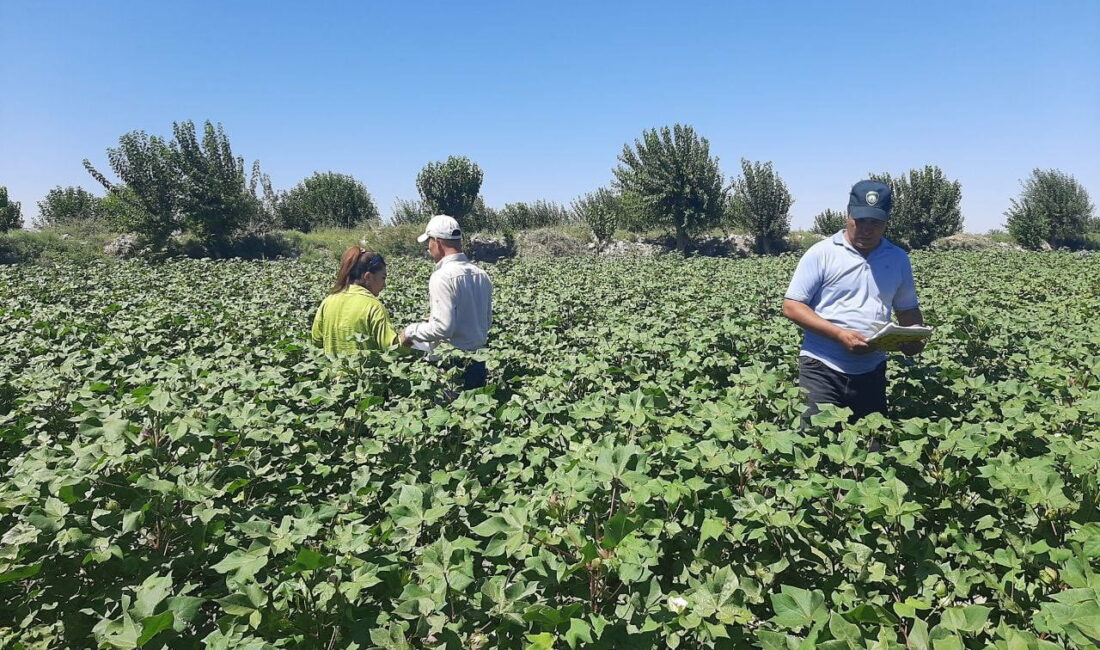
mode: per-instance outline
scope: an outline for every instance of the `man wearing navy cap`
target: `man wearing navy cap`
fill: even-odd
[[[886,353],[868,344],[867,340],[882,325],[889,322],[895,310],[900,326],[923,325],[909,258],[905,252],[884,237],[892,201],[890,188],[883,183],[866,180],[855,184],[851,191],[845,228],[811,247],[800,260],[785,295],[782,314],[804,329],[804,339],[800,354],[799,385],[807,394],[807,407],[801,422],[808,427],[810,418],[825,403],[851,408],[854,420],[873,412],[886,413]],[[903,344],[900,350],[909,356],[923,350],[924,342]]]

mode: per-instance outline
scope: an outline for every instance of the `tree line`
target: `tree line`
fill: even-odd
[[[168,139],[138,131],[124,134],[106,154],[114,181],[85,158],[83,167],[107,192],[101,198],[80,187],[56,187],[39,203],[38,228],[83,225],[139,234],[151,248],[161,248],[174,234],[187,233],[212,251],[231,250],[234,239],[285,229],[306,232],[319,228],[353,228],[381,224],[379,210],[364,184],[348,174],[317,172],[286,191],[276,191],[256,160],[248,169],[243,158],[234,154],[223,126],[206,121],[200,132],[192,121],[174,123]],[[396,224],[422,223],[435,213],[454,215],[468,232],[515,231],[577,222],[588,225],[600,246],[607,243],[619,228],[637,232],[664,230],[674,237],[678,251],[687,252],[696,238],[717,228],[749,233],[762,254],[783,250],[790,229],[791,192],[771,162],[740,160],[740,174],[727,181],[707,141],[686,124],[645,130],[638,139],[623,146],[610,184],[575,199],[568,207],[549,201],[509,203],[498,209],[487,206],[480,192],[484,174],[478,165],[462,155],[426,164],[416,178],[419,200],[396,200],[391,221]],[[1026,248],[1083,246],[1088,232],[1100,230],[1090,198],[1077,179],[1058,170],[1035,169],[1006,213],[1008,234]],[[908,250],[928,247],[935,239],[962,232],[961,185],[932,164],[897,176],[873,172],[867,177],[887,183],[895,193],[888,237]],[[20,208],[0,186],[0,231],[21,227]],[[844,227],[845,211],[828,209],[816,215],[812,230],[826,236]]]

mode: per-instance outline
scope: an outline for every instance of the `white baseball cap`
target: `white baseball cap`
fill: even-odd
[[[462,235],[460,227],[457,220],[450,216],[441,214],[432,216],[426,225],[425,232],[417,238],[417,241],[423,243],[429,238],[446,239],[451,240],[456,239],[460,239]]]

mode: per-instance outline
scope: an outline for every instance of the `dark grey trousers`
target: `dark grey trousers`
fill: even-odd
[[[868,373],[852,375],[836,371],[816,359],[805,356],[799,356],[799,385],[806,393],[807,407],[802,417],[802,427],[810,427],[810,417],[820,411],[819,404],[831,404],[850,408],[853,412],[850,421],[855,421],[871,413],[886,413],[886,362],[884,361],[874,370]]]

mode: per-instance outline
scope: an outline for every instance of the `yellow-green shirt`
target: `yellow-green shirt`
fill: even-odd
[[[350,285],[346,290],[330,295],[323,300],[316,313],[312,328],[312,338],[315,344],[322,345],[326,354],[333,355],[356,350],[361,344],[366,349],[385,349],[398,343],[398,338],[385,308],[377,298],[362,286]],[[361,343],[354,339],[355,334],[365,335],[366,340]]]

